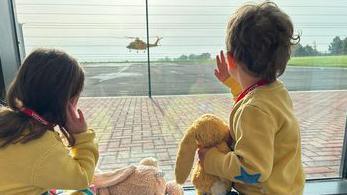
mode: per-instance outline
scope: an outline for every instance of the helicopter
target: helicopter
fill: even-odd
[[[155,38],[157,38],[155,42],[152,44],[148,44],[142,40],[138,37],[126,37],[130,39],[135,39],[134,41],[130,42],[128,46],[126,48],[130,49],[129,50],[130,53],[132,48],[133,49],[136,50],[137,54],[139,50],[144,50],[144,53],[148,46],[149,47],[156,47],[160,45],[158,45],[159,41],[163,38],[162,37],[158,37],[158,36]]]

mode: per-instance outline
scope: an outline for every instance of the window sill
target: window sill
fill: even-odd
[[[304,195],[310,195],[329,194],[347,194],[347,180],[337,179],[329,179],[325,180],[312,180],[306,181],[304,193]],[[185,195],[195,195],[195,191],[194,188],[190,187],[185,187]]]

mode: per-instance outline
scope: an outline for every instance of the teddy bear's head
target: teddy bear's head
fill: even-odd
[[[143,159],[142,159],[139,164],[142,165],[148,166],[152,166],[158,168],[159,168],[157,159],[156,159],[152,157],[148,157]]]
[[[198,146],[205,147],[212,147],[220,143],[225,140],[226,140],[229,135],[229,128],[227,124],[225,123],[221,123],[222,120],[216,117],[215,115],[206,114],[201,117],[195,121],[194,121],[192,125],[194,127],[190,130],[193,132],[187,132],[188,134],[192,133],[194,138],[197,143]]]
[[[188,176],[192,168],[196,151],[198,147],[212,147],[217,145],[223,142],[228,140],[229,134],[229,128],[227,124],[221,119],[214,115],[210,114],[206,114],[194,121],[192,125],[188,128],[180,144],[177,156],[175,170],[176,180],[179,184],[183,184]]]
[[[142,159],[138,166],[132,165],[119,169],[114,170],[110,172],[100,172],[95,174],[94,180],[94,184],[97,190],[97,194],[102,195],[119,195],[138,194],[142,194],[179,195],[183,195],[183,191],[182,187],[177,184],[173,182],[167,182],[164,178],[164,174],[159,168],[158,161],[154,158],[151,157]]]

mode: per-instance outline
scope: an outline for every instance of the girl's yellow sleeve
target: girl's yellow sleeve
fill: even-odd
[[[221,153],[215,147],[207,152],[204,162],[204,168],[207,173],[225,178],[235,182],[241,182],[251,184],[257,184],[255,183],[266,181],[270,175],[273,167],[275,126],[271,117],[266,113],[257,107],[248,105],[240,113],[238,120],[233,126],[236,130],[235,132],[236,140],[234,151],[227,154]]]
[[[99,157],[97,146],[94,142],[95,134],[91,129],[87,131],[79,134],[75,134],[76,141],[75,145],[71,149],[70,154],[66,147],[61,142],[57,142],[44,154],[43,154],[34,167],[32,174],[33,185],[46,189],[50,189],[54,188],[59,189],[83,189],[89,186],[93,178],[95,167]]]
[[[241,92],[242,90],[240,85],[235,79],[230,76],[230,77],[223,82],[223,84],[224,84],[229,88],[230,88],[231,93],[233,96],[234,100],[236,99]]]

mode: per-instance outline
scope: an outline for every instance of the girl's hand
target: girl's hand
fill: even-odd
[[[215,75],[218,79],[219,81],[223,82],[230,77],[230,75],[228,71],[227,62],[226,64],[225,57],[223,51],[220,52],[220,57],[218,54],[216,57],[217,65],[217,69],[215,69]]]
[[[87,125],[82,112],[80,109],[78,109],[76,114],[76,105],[74,105],[71,103],[69,103],[68,106],[67,110],[66,115],[67,120],[65,124],[65,127],[67,131],[73,134],[76,134],[84,132],[87,130]]]

